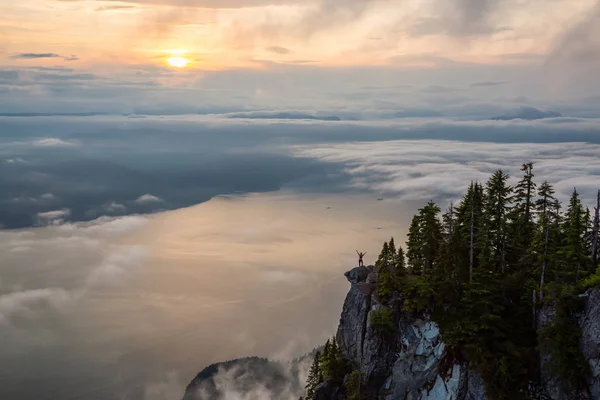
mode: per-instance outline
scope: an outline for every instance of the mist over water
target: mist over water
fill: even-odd
[[[0,250],[5,259],[0,268],[0,347],[2,391],[4,398],[67,399],[178,399],[193,376],[210,363],[250,355],[266,356],[283,361],[302,354],[325,341],[335,330],[348,284],[342,274],[356,263],[355,250],[367,251],[366,262],[374,261],[382,241],[393,235],[403,241],[407,222],[416,205],[392,200],[379,201],[372,195],[301,195],[279,192],[235,197],[220,197],[193,207],[146,216],[107,218],[90,222],[12,231],[0,232]]]

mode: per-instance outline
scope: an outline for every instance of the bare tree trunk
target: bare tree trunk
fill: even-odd
[[[593,266],[595,269],[598,265],[598,247],[600,224],[600,189],[597,195],[597,204],[595,210],[594,224],[593,231],[592,257]]]
[[[545,276],[547,257],[549,237],[550,217],[550,213],[548,213],[547,218],[547,222],[545,234],[545,242],[543,258],[542,269],[540,283],[540,291],[539,293],[540,297],[540,301],[542,301],[543,297],[543,288]]]
[[[472,283],[473,279],[473,274],[474,252],[474,198],[472,198],[471,201],[471,213],[470,236],[470,253],[469,276],[469,282]]]

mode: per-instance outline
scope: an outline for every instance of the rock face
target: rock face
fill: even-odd
[[[579,323],[582,331],[582,335],[580,344],[582,353],[584,357],[590,363],[591,375],[590,390],[592,399],[600,399],[600,289],[593,289],[586,293],[588,298],[585,311],[581,317]]]
[[[373,266],[355,268],[345,274],[352,285],[344,303],[336,337],[345,356],[359,371],[365,385],[361,388],[368,398],[391,400],[443,400],[486,399],[485,392],[481,378],[463,365],[446,362],[446,350],[436,323],[408,313],[394,312],[393,317],[396,328],[392,338],[382,338],[370,325],[371,314],[382,306],[371,291],[365,291],[364,286],[372,272],[367,275],[367,270],[373,271]],[[391,303],[402,301],[397,297]],[[395,311],[400,307],[392,307]]]
[[[551,358],[548,354],[540,354],[542,388],[546,396],[552,400],[569,400],[575,397],[582,399],[600,399],[600,289],[590,289],[583,296],[587,299],[584,312],[579,316],[578,321],[581,330],[580,349],[585,359],[589,362],[591,374],[591,379],[589,383],[590,389],[590,393],[569,394],[564,392],[561,387],[560,380],[550,374],[546,366]],[[550,306],[546,306],[540,310],[537,317],[538,327],[540,329],[547,327],[551,322],[555,314],[555,310]]]

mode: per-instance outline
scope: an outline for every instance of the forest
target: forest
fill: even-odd
[[[589,365],[579,351],[580,331],[575,319],[585,303],[584,291],[600,284],[599,249],[598,241],[600,196],[593,211],[584,205],[579,193],[574,189],[567,204],[563,206],[555,196],[555,190],[549,182],[535,183],[532,162],[521,165],[522,177],[511,187],[507,173],[499,169],[485,183],[471,182],[463,198],[456,205],[451,204],[444,212],[431,200],[413,217],[404,248],[396,244],[393,238],[384,243],[376,264],[377,280],[375,295],[378,302],[384,306],[371,314],[370,327],[394,341],[393,307],[401,307],[401,312],[424,316],[439,324],[450,361],[466,363],[481,375],[490,399],[524,399],[539,398],[535,394],[540,385],[540,354],[550,354],[548,369],[558,378],[566,393],[579,394],[588,392]],[[307,384],[307,399],[313,399],[316,386],[327,379],[339,380],[348,374],[345,384],[348,399],[361,399],[360,383],[351,366],[344,364],[342,353],[332,338],[315,359]],[[546,306],[554,307],[554,316],[549,326],[539,327],[537,313]]]

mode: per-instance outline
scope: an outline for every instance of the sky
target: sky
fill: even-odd
[[[600,15],[599,0],[61,0],[0,0],[0,343],[0,377],[10,383],[0,385],[0,396],[18,400],[31,398],[165,400],[180,398],[189,380],[210,362],[252,355],[286,359],[307,353],[334,332],[348,285],[342,273],[355,265],[355,250],[367,251],[366,262],[374,262],[382,241],[394,236],[401,245],[411,217],[429,199],[444,207],[459,201],[470,181],[485,181],[497,168],[506,171],[512,185],[519,179],[522,162],[534,162],[535,182],[550,181],[564,205],[575,188],[587,206],[594,204],[600,181]]]
[[[1,0],[0,7],[0,103],[3,113],[127,113],[158,114],[221,113],[241,111],[294,110],[328,113],[346,113],[340,117],[367,119],[402,111],[406,115],[429,113],[457,117],[471,116],[492,117],[526,105],[581,117],[597,116],[600,56],[600,4],[595,0],[314,0],[141,0],[119,1],[76,0]],[[190,60],[185,68],[171,67],[166,60],[174,57]]]

